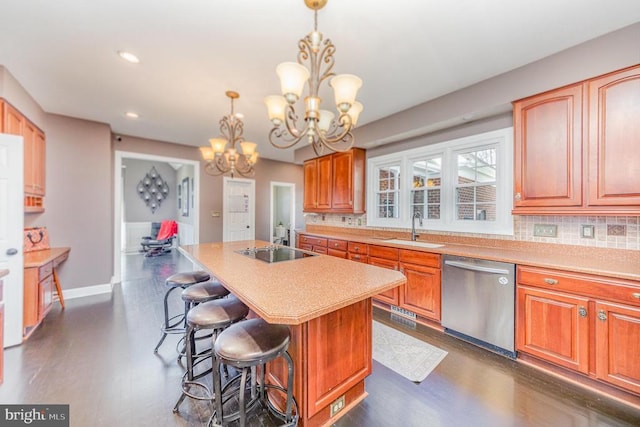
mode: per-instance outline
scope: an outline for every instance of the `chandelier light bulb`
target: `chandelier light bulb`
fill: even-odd
[[[264,101],[267,107],[269,118],[273,124],[277,126],[285,120],[285,109],[287,105],[287,101],[283,96],[279,95],[271,95],[266,97],[265,97]]]
[[[212,149],[215,154],[220,154],[224,152],[227,142],[225,139],[219,138],[213,138],[209,140]]]
[[[329,130],[331,123],[335,116],[336,115],[332,112],[327,110],[320,110],[319,115],[320,113],[320,118],[318,122],[318,128],[321,133],[325,133]]]
[[[329,85],[334,89],[335,103],[340,112],[347,112],[355,101],[357,93],[362,85],[362,80],[357,76],[349,74],[341,74],[343,75],[338,75],[332,78]]]
[[[252,156],[256,149],[257,144],[252,142],[244,141],[243,141],[239,143],[241,147],[242,151],[244,155],[249,157]]]
[[[302,65],[294,62],[284,62],[277,66],[276,71],[281,83],[281,92],[289,104],[294,104],[300,97],[304,88],[304,86],[310,76],[309,70]]]
[[[352,125],[354,128],[356,125],[360,114],[363,110],[363,106],[364,105],[357,101],[356,100],[347,113],[350,116]]]

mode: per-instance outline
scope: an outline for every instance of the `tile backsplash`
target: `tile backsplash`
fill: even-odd
[[[640,217],[628,216],[514,216],[514,236],[509,236],[430,231],[428,233],[447,235],[458,235],[472,237],[488,237],[497,239],[563,244],[605,248],[627,249],[640,250]],[[305,222],[312,225],[364,229],[375,229],[392,230],[387,228],[371,227],[366,227],[366,215],[318,214],[305,214]],[[534,236],[534,224],[557,225],[557,237],[542,237]],[[583,237],[583,226],[593,226],[593,237]],[[585,234],[589,235],[588,229]]]

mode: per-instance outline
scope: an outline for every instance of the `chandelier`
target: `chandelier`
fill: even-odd
[[[305,0],[305,5],[314,11],[314,30],[299,40],[297,62],[287,62],[277,65],[276,72],[280,78],[282,95],[266,96],[265,101],[270,119],[274,126],[269,134],[269,142],[277,148],[286,149],[305,139],[312,145],[316,155],[321,155],[325,147],[336,152],[346,151],[352,147],[355,141],[352,131],[364,106],[355,100],[358,89],[362,86],[362,81],[358,76],[347,74],[337,75],[333,72],[335,47],[329,39],[323,40],[323,35],[317,29],[317,18],[318,10],[324,7],[328,0]],[[320,109],[321,99],[318,95],[321,84],[330,77],[329,85],[333,88],[338,115],[337,119],[332,111]],[[302,127],[298,129],[298,117],[293,106],[301,96],[305,83],[308,83],[308,96],[304,97],[305,112]]]
[[[232,91],[228,91],[224,94],[231,99],[231,112],[220,120],[220,137],[209,139],[210,147],[200,147],[201,155],[206,162],[205,171],[209,174],[215,176],[230,173],[232,179],[236,173],[247,178],[253,176],[255,172],[254,167],[259,154],[256,150],[257,143],[244,141],[242,115],[238,114],[234,114],[234,100],[239,98],[239,93]],[[236,148],[236,143],[239,143],[242,152],[240,153]]]

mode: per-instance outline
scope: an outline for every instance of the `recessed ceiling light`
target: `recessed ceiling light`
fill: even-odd
[[[140,62],[139,58],[135,55],[129,52],[123,51],[118,51],[118,55],[123,59],[131,63],[136,63],[136,64]]]
[[[135,119],[139,118],[139,115],[137,113],[133,112],[127,112],[126,111],[125,116],[129,118]]]

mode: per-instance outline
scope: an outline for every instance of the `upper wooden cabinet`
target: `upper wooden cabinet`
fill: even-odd
[[[45,167],[46,151],[45,134],[17,110],[4,100],[0,99],[0,110],[2,114],[2,120],[0,120],[0,133],[5,133],[22,136],[24,145],[24,193],[25,213],[32,212],[41,212],[44,210],[43,203],[43,198],[45,194]]]
[[[609,206],[640,205],[640,151],[638,147],[640,140],[640,66],[588,81],[589,107],[589,124],[588,181],[587,204],[591,206]]]
[[[352,213],[357,214],[365,212],[364,198],[365,190],[365,150],[355,148],[343,153],[335,153],[309,160],[304,163],[304,197],[303,208],[304,212],[345,213]]]
[[[517,209],[521,207],[571,206],[581,206],[582,202],[582,117],[583,85],[579,84],[525,99],[514,104],[515,156],[514,204]]]
[[[640,138],[640,65],[639,65],[514,102],[514,138],[515,142],[514,181],[514,214],[625,215],[640,215],[640,151],[632,147]]]

